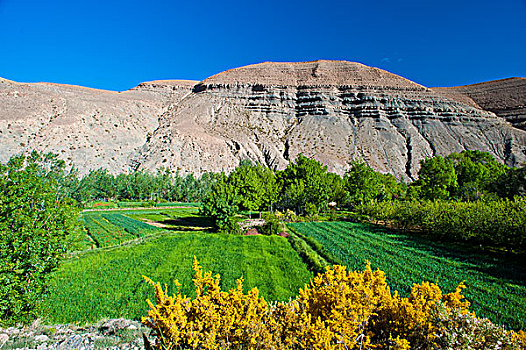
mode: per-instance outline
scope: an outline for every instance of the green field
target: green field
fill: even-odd
[[[156,207],[192,207],[199,208],[201,205],[201,203],[195,202],[161,202],[156,204]]]
[[[122,212],[100,211],[94,212],[87,212],[82,215],[82,219],[86,232],[86,246],[93,248],[107,247],[118,244],[148,235],[160,230],[159,228],[152,226],[140,221],[125,216]]]
[[[223,287],[228,289],[235,286],[235,279],[242,276],[245,280],[245,290],[257,286],[263,296],[268,300],[286,300],[296,295],[298,291],[312,276],[285,238],[276,236],[248,236],[199,233],[169,233],[158,237],[150,239],[140,244],[96,250],[82,253],[62,263],[50,282],[51,294],[43,301],[42,312],[47,322],[58,323],[85,323],[98,321],[102,318],[114,318],[123,317],[135,319],[145,316],[148,309],[145,298],[153,299],[153,289],[145,283],[141,276],[145,275],[156,281],[166,282],[175,293],[172,281],[177,278],[183,285],[182,291],[189,296],[193,294],[192,276],[192,259],[195,254],[205,271],[210,270],[221,274]]]
[[[460,282],[465,281],[467,288],[463,293],[472,304],[471,308],[479,316],[488,318],[495,322],[516,329],[526,329],[526,267],[518,262],[470,252],[405,235],[381,229],[371,225],[338,222],[324,223],[297,223],[288,225],[294,230],[307,237],[314,238],[338,260],[351,269],[363,270],[366,260],[370,261],[373,268],[377,268],[385,272],[391,288],[399,291],[401,295],[407,296],[413,283],[428,281],[437,283],[444,292],[452,292]]]
[[[366,260],[386,273],[390,287],[406,297],[413,283],[428,281],[437,283],[445,293],[452,291],[464,280],[468,288],[463,291],[477,315],[490,318],[494,322],[513,328],[526,328],[526,268],[519,262],[494,255],[488,256],[382,229],[372,225],[335,222],[288,224],[296,234],[287,239],[275,236],[246,236],[213,234],[208,232],[211,225],[210,218],[199,216],[197,208],[183,208],[84,212],[83,217],[92,246],[99,249],[81,252],[63,263],[51,281],[51,294],[44,300],[42,314],[46,315],[48,322],[90,323],[105,318],[122,317],[138,319],[147,312],[146,298],[153,299],[153,291],[142,279],[142,275],[168,284],[174,292],[172,281],[177,278],[183,285],[183,293],[193,295],[191,261],[195,254],[205,270],[221,274],[224,288],[234,288],[236,278],[244,276],[246,289],[257,286],[264,297],[270,300],[286,300],[297,295],[298,291],[312,276],[307,267],[317,270],[328,263],[341,263],[355,270],[363,270]],[[133,239],[132,245],[116,246],[114,245]],[[145,222],[163,224],[162,230]],[[290,241],[303,258],[292,248]],[[142,240],[135,239],[147,236]]]

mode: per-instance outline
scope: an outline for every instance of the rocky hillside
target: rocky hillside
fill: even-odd
[[[504,118],[515,127],[526,131],[526,78],[508,78],[499,80],[464,86],[448,88],[435,88],[435,90],[449,97],[459,100],[468,98],[479,107],[492,112],[499,116]]]
[[[152,169],[162,165],[197,173],[205,171],[230,170],[241,159],[247,158],[278,168],[283,168],[300,153],[317,159],[328,165],[330,170],[343,173],[352,159],[362,159],[377,170],[393,173],[402,178],[413,179],[418,171],[420,160],[426,157],[469,149],[488,151],[509,165],[515,165],[526,160],[526,133],[516,129],[494,114],[481,109],[474,103],[470,104],[446,97],[422,86],[385,71],[355,63],[336,61],[317,61],[304,63],[264,63],[230,70],[209,78],[195,86],[192,93],[185,98],[169,113],[165,114],[161,124],[133,162],[139,168]]]
[[[343,174],[351,160],[362,159],[379,171],[394,173],[399,178],[414,179],[419,167],[419,161],[426,157],[470,149],[486,151],[510,165],[516,165],[526,161],[526,132],[513,127],[504,119],[487,110],[475,98],[459,92],[451,93],[430,89],[388,72],[356,63],[341,61],[317,61],[301,63],[263,63],[234,69],[218,74],[198,83],[190,81],[159,81],[140,84],[137,88],[120,93],[49,84],[22,84],[0,80],[0,143],[2,162],[13,153],[35,148],[59,152],[62,157],[85,171],[89,168],[105,167],[114,172],[130,169],[154,170],[160,167],[199,174],[205,171],[230,171],[242,160],[247,158],[275,168],[283,168],[300,153],[317,159],[328,165],[330,170]]]
[[[127,171],[130,156],[136,153],[145,143],[147,139],[158,126],[160,116],[187,94],[196,82],[180,81],[159,81],[144,83],[133,89],[122,93],[65,85],[44,83],[26,84],[0,79],[0,162],[6,162],[11,155],[35,149],[58,153],[70,165],[74,165],[83,172],[93,168],[104,167],[113,172]]]

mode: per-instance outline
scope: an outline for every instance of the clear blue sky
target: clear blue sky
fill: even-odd
[[[526,77],[526,0],[452,0],[432,1],[425,0],[353,1],[319,0],[313,1],[261,0],[255,1],[199,0],[0,0],[0,77],[23,82],[43,81],[73,84],[120,91],[131,88],[143,81],[159,79],[202,79],[227,69],[265,61],[305,61],[319,59],[337,59],[355,61],[385,69],[427,86],[454,86],[514,76]]]

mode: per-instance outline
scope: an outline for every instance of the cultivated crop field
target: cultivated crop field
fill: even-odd
[[[339,222],[312,223],[290,223],[289,227],[307,238],[316,240],[339,261],[353,270],[363,270],[366,260],[370,262],[372,267],[385,271],[390,287],[399,291],[403,296],[407,296],[413,283],[420,283],[426,281],[437,283],[444,292],[453,291],[463,280],[467,287],[463,293],[472,304],[471,308],[479,316],[489,318],[494,322],[523,330],[526,326],[526,268],[519,263],[502,258],[467,252],[407,235],[381,229],[371,225]]]
[[[124,317],[138,319],[145,314],[147,298],[153,299],[153,289],[143,281],[143,275],[166,284],[175,292],[173,280],[178,279],[183,284],[182,293],[192,296],[192,259],[195,254],[205,270],[221,273],[223,288],[233,288],[237,278],[244,277],[246,289],[257,286],[267,300],[285,300],[296,297],[298,290],[313,276],[306,264],[285,238],[274,236],[246,236],[210,233],[210,218],[199,215],[196,207],[84,212],[83,217],[91,247],[96,249],[81,252],[64,262],[54,275],[51,284],[52,292],[44,302],[42,314],[47,315],[49,322],[94,322],[102,318]],[[308,222],[288,225],[295,233],[323,257],[322,261],[345,264],[352,270],[363,270],[366,261],[385,272],[390,286],[406,297],[413,283],[428,281],[437,283],[444,292],[452,291],[464,280],[467,288],[464,292],[476,314],[513,328],[524,328],[526,324],[526,270],[515,262],[463,251],[411,236],[382,229],[372,225],[337,222]],[[121,243],[132,240],[131,244],[116,246]]]
[[[145,315],[148,308],[145,299],[154,299],[153,289],[143,281],[142,275],[167,284],[172,292],[177,292],[172,281],[177,278],[183,285],[182,293],[193,296],[193,279],[192,263],[193,255],[197,257],[203,268],[221,274],[223,288],[227,289],[235,287],[235,280],[241,277],[245,278],[245,290],[257,286],[263,296],[268,300],[286,300],[295,296],[297,292],[312,276],[285,238],[277,236],[248,236],[202,233],[168,233],[149,239],[139,244],[95,250],[79,254],[64,262],[51,280],[51,293],[43,304],[43,314],[48,315],[46,321],[56,323],[81,323],[94,322],[104,318],[116,318],[121,317],[137,319]]]
[[[160,229],[140,221],[135,220],[117,212],[98,212],[92,212],[84,213],[82,218],[87,235],[86,238],[86,245],[93,247],[106,247],[132,240],[152,233]]]

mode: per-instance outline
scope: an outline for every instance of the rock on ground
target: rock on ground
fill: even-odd
[[[124,319],[112,319],[93,325],[84,327],[71,325],[42,325],[37,322],[29,326],[19,328],[15,327],[5,328],[0,328],[0,349],[4,350],[9,349],[67,350],[124,349],[132,350],[144,349],[143,335],[149,336],[150,330],[142,325],[138,322]]]

